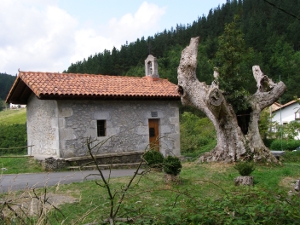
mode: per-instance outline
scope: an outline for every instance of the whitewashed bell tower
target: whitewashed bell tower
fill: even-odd
[[[158,69],[158,65],[156,57],[155,57],[152,55],[148,55],[148,56],[145,61],[145,74],[146,76],[150,76],[152,78],[159,78]]]

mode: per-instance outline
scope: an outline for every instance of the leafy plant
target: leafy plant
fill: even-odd
[[[189,112],[184,112],[180,117],[180,130],[181,136],[180,134],[181,141],[180,139],[181,147],[181,152],[184,156],[193,157],[197,157],[203,153],[211,150],[215,147],[216,143],[216,133],[213,125],[211,121],[206,117],[202,118],[198,117],[195,113]]]
[[[27,146],[26,125],[24,124],[11,124],[13,125],[0,124],[0,146],[1,150],[0,151],[0,155],[7,154],[7,153],[12,154],[26,154],[28,148],[23,146]],[[18,148],[20,147],[24,147],[25,148]]]
[[[143,156],[143,158],[146,162],[149,167],[154,168],[161,168],[164,160],[163,154],[156,150],[150,150],[146,152]]]
[[[182,165],[180,159],[174,156],[168,156],[164,159],[163,164],[163,168],[165,173],[177,176],[181,171]]]
[[[241,176],[249,176],[255,169],[254,163],[253,162],[249,162],[245,161],[247,162],[241,162],[235,163],[237,164],[233,167],[238,171]]]
[[[278,140],[274,140],[271,144],[270,148],[273,150],[293,150],[297,148],[299,145],[300,147],[300,140],[288,139],[290,140],[284,140],[276,139]]]

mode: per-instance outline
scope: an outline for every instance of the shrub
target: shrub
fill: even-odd
[[[164,159],[163,164],[163,168],[165,173],[177,176],[181,171],[182,165],[180,160],[179,159],[179,158],[172,156],[168,156]]]
[[[285,152],[285,153],[282,157],[283,161],[286,162],[300,162],[300,151],[293,151],[289,152]]]
[[[248,176],[255,170],[254,163],[252,162],[239,162],[233,167],[238,171],[241,176]]]
[[[26,147],[21,149],[19,148],[13,149],[13,147],[18,147],[25,146],[27,145],[27,141],[26,124],[16,124],[8,125],[0,124],[0,148],[10,148],[10,150],[0,150],[0,155],[9,153],[12,154],[26,154],[27,150],[27,148]]]
[[[185,156],[194,155],[198,157],[200,153],[199,152],[203,152],[203,148],[204,149],[209,152],[215,145],[211,148],[207,148],[207,146],[211,146],[215,142],[216,138],[216,133],[213,125],[211,121],[207,117],[201,118],[194,114],[190,112],[184,112],[180,117],[180,123],[181,153]]]
[[[161,168],[163,163],[164,159],[163,155],[158,151],[156,150],[150,150],[146,152],[143,156],[143,158],[146,162],[149,167],[154,168]]]
[[[293,140],[295,139],[289,140],[280,140],[276,139],[278,140],[274,140],[271,144],[270,148],[273,150],[293,150],[297,148],[299,145],[300,147],[300,140]]]

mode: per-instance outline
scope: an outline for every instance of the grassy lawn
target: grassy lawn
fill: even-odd
[[[11,124],[25,124],[26,122],[26,108],[20,108],[22,109],[8,110],[0,111],[0,124],[10,125]]]
[[[0,168],[6,168],[1,171],[3,175],[4,174],[12,174],[27,173],[31,173],[42,172],[42,170],[41,166],[36,160],[31,157],[21,158],[15,158],[15,155],[12,155],[12,157],[7,157],[10,155],[4,155],[8,158],[1,158],[0,156]]]
[[[217,163],[201,164],[185,162],[180,176],[182,184],[169,184],[164,182],[164,174],[160,172],[150,172],[135,180],[124,198],[118,216],[124,218],[129,217],[134,219],[134,224],[273,224],[299,224],[300,214],[300,202],[299,195],[293,191],[294,183],[300,176],[300,163],[286,162],[279,166],[265,165],[257,165],[253,174],[255,183],[254,187],[245,187],[235,186],[233,179],[239,175],[232,164]],[[59,185],[47,189],[47,194],[53,194],[59,197],[71,196],[76,199],[70,203],[66,203],[58,206],[64,216],[55,210],[51,210],[49,214],[49,224],[98,224],[109,216],[110,209],[110,203],[106,189],[98,185],[93,181],[87,181],[78,183]],[[115,209],[129,179],[129,177],[110,179],[109,183],[112,193],[116,196],[113,209]],[[43,198],[45,189],[39,192]],[[8,198],[8,195],[2,195],[2,198]],[[288,195],[290,190],[294,195]],[[30,224],[36,224],[33,219]],[[100,179],[99,184],[104,185]]]
[[[115,212],[117,206],[121,201],[121,206],[117,216],[123,218],[133,218],[134,224],[235,224],[300,224],[300,194],[294,191],[295,181],[300,178],[300,152],[287,152],[283,158],[281,165],[257,165],[253,173],[254,187],[234,186],[234,178],[239,176],[233,164],[217,163],[210,163],[198,164],[194,162],[184,162],[180,176],[181,184],[165,183],[163,172],[151,172],[137,177],[125,194],[125,188],[129,181],[130,177],[113,178],[108,181],[111,192],[115,197],[112,206],[105,184],[99,179],[97,185],[94,180],[69,184],[60,184],[54,187],[46,187],[42,189],[13,192],[0,195],[0,224],[22,224],[22,220],[15,215],[19,213],[18,206],[22,205],[24,212],[31,217],[24,220],[23,224],[100,224],[109,217],[110,211]],[[41,166],[31,158],[0,158],[0,168],[7,168],[1,173],[10,174],[41,172]],[[15,124],[26,124],[26,109],[0,112],[0,124],[7,130],[6,126],[14,128],[10,133],[20,136],[16,131],[21,129]],[[43,221],[32,215],[32,204],[35,208],[42,204],[44,210],[40,218],[47,219]],[[58,208],[62,213],[56,210],[47,208],[48,204],[44,202],[53,196],[54,202],[60,202]],[[8,139],[14,136],[9,134],[3,141],[14,142]],[[5,216],[5,220],[1,221],[2,212]],[[120,201],[121,195],[126,194],[124,199]],[[123,221],[116,224],[128,224]],[[8,209],[8,204],[14,211]],[[195,154],[186,156],[195,157]]]

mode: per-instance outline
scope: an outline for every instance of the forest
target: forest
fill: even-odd
[[[82,73],[129,76],[144,76],[144,61],[149,53],[155,56],[158,60],[160,77],[169,79],[173,83],[177,84],[177,68],[179,64],[180,56],[182,49],[187,46],[191,37],[200,36],[197,73],[198,79],[209,84],[213,79],[213,67],[218,66],[218,52],[220,48],[219,38],[224,32],[225,25],[233,22],[237,14],[239,19],[236,23],[236,28],[242,33],[246,48],[250,50],[241,54],[248,54],[246,65],[242,74],[251,78],[250,82],[255,82],[253,78],[251,69],[252,65],[260,65],[262,71],[276,82],[281,80],[287,85],[288,89],[281,99],[281,103],[285,103],[291,100],[296,96],[300,96],[299,90],[297,85],[300,83],[300,77],[298,73],[300,65],[300,19],[294,15],[299,15],[300,5],[300,1],[296,0],[285,1],[281,0],[228,0],[227,3],[210,10],[206,16],[200,16],[189,24],[180,24],[148,37],[140,37],[134,42],[122,45],[119,49],[115,48],[91,55],[87,58],[70,65],[64,72],[71,73]],[[0,99],[5,100],[7,94],[15,78],[5,73],[0,73]]]
[[[16,77],[13,76],[5,73],[0,73],[0,112],[4,107],[4,102],[8,93],[14,82]]]
[[[191,37],[200,36],[200,40],[197,73],[198,79],[207,83],[211,82],[213,78],[213,67],[217,66],[216,57],[219,47],[218,37],[223,34],[225,25],[234,21],[234,16],[239,15],[238,27],[243,33],[246,46],[250,49],[252,54],[247,63],[249,65],[247,69],[249,76],[253,76],[251,70],[252,65],[260,65],[263,71],[276,82],[281,79],[287,86],[288,90],[281,99],[282,103],[287,102],[300,95],[299,90],[297,86],[300,81],[300,77],[298,73],[300,65],[300,33],[298,32],[300,28],[300,19],[293,15],[299,15],[300,3],[298,0],[283,1],[284,0],[272,0],[272,4],[264,0],[228,0],[227,3],[210,10],[207,16],[199,16],[198,19],[188,24],[180,24],[148,37],[142,37],[131,43],[122,45],[120,50],[116,48],[92,55],[87,58],[70,65],[65,72],[72,73],[83,73],[113,75],[138,76],[144,76],[144,61],[149,53],[158,58],[160,78],[168,78],[172,83],[177,83],[177,68],[179,64],[180,56],[182,49],[188,44]]]

